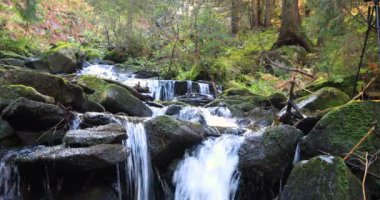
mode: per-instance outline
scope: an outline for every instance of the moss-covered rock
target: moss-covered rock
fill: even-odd
[[[152,116],[152,112],[149,107],[137,98],[130,93],[129,91],[122,87],[114,84],[108,84],[104,90],[101,94],[98,102],[105,107],[106,110],[115,113],[123,112],[131,116],[149,117]]]
[[[109,60],[113,61],[117,63],[122,63],[126,61],[127,61],[130,56],[125,50],[119,49],[114,49],[114,50],[107,52],[104,58],[105,60]]]
[[[12,69],[4,70],[0,69],[0,84],[5,85],[22,85],[32,87],[40,93],[54,98],[56,102],[59,102],[66,106],[70,106],[77,110],[82,111],[92,111],[87,106],[88,101],[84,96],[82,88],[77,85],[72,84],[62,78],[57,76],[30,70],[18,69]],[[95,112],[100,110],[96,109]]]
[[[72,45],[68,45],[64,46],[60,46],[52,49],[45,53],[42,59],[42,60],[47,66],[50,72],[55,74],[60,73],[74,73],[77,69],[82,61],[78,59],[77,55],[80,51],[79,47]]]
[[[27,59],[23,56],[21,56],[16,53],[9,51],[0,51],[0,58],[13,58],[23,60]]]
[[[93,94],[89,95],[89,99],[94,101],[99,103],[101,95],[105,90],[108,84],[110,83],[108,83],[102,79],[95,76],[87,75],[83,75],[85,76],[81,76],[78,81],[78,84],[92,89],[96,91]]]
[[[303,161],[295,166],[280,197],[281,200],[321,200],[319,199],[330,200],[340,199],[349,200],[358,200],[363,199],[360,181],[352,174],[341,158],[330,156],[319,156],[307,161]]]
[[[243,96],[249,96],[254,94],[248,89],[246,88],[231,88],[225,91],[224,92],[225,95],[228,96],[238,95]]]
[[[0,64],[14,66],[20,67],[24,67],[25,65],[25,61],[20,59],[12,58],[3,58],[5,59],[0,59]]]
[[[292,164],[296,146],[298,141],[303,136],[303,132],[291,126],[283,125],[284,126],[272,127],[265,130],[262,136],[247,136],[239,151],[239,164],[238,166],[242,174],[241,175],[240,185],[238,195],[238,200],[259,199],[273,199],[278,190],[279,182],[285,178]]]
[[[300,97],[308,95],[308,91],[310,91],[314,92],[325,87],[333,87],[338,89],[344,92],[349,95],[352,95],[353,89],[354,88],[355,76],[338,76],[340,77],[335,77],[327,80],[322,78],[318,79],[306,87],[305,90],[303,89],[296,92],[296,95]]]
[[[185,150],[195,145],[200,143],[205,136],[208,131],[210,131],[198,124],[188,122],[180,121],[168,116],[160,116],[145,122],[145,126],[147,133],[147,139],[151,156],[154,163],[159,167],[163,169],[173,160],[181,158],[184,154]]]
[[[13,101],[21,97],[23,97],[27,98],[31,100],[47,103],[54,103],[54,98],[44,95],[35,90],[34,88],[22,85],[2,85],[4,86],[0,86],[0,111],[10,104]]]
[[[296,100],[296,103],[302,113],[308,116],[312,116],[318,113],[317,112],[317,111],[321,111],[330,108],[340,106],[350,101],[350,97],[345,93],[335,88],[329,87],[325,87],[313,93],[306,96],[300,98]],[[280,112],[279,116],[285,113],[286,112],[286,108],[285,108]],[[294,109],[293,112],[295,112]]]
[[[301,145],[302,155],[306,157],[311,157],[319,154],[320,151],[326,152],[335,155],[342,155],[348,153],[363,137],[371,128],[374,122],[379,124],[380,120],[380,102],[372,101],[356,101],[333,109],[329,112],[320,120],[303,141]],[[360,146],[357,152],[367,152],[372,154],[380,149],[380,138],[375,135],[372,135]],[[373,183],[370,176],[367,182],[369,189],[379,197],[380,183],[375,181]],[[380,175],[380,161],[377,161],[372,164],[369,171]]]

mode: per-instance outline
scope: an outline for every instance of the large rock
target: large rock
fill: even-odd
[[[127,135],[126,131],[124,127],[118,124],[111,124],[102,126],[80,130],[71,130],[67,132],[63,140],[66,145],[71,146],[91,146],[99,144],[109,144],[120,143],[124,140],[127,139]]]
[[[123,145],[115,144],[102,144],[89,147],[81,148],[65,148],[64,146],[44,147],[37,147],[34,149],[32,149],[28,152],[20,155],[15,161],[22,167],[34,167],[48,165],[53,165],[61,170],[85,171],[99,169],[115,165],[121,162],[125,161],[129,153],[127,149]]]
[[[27,59],[23,56],[19,55],[16,53],[9,51],[0,51],[0,58],[12,58],[17,59],[24,60]]]
[[[296,100],[296,103],[302,113],[308,116],[313,116],[317,114],[317,111],[321,111],[330,108],[343,105],[344,104],[350,101],[350,97],[345,93],[335,88],[329,87],[325,87],[309,95],[303,97]],[[279,114],[280,116],[284,114],[286,112],[286,108],[284,108]],[[293,112],[295,112],[294,109]]]
[[[280,181],[285,179],[293,160],[296,146],[299,139],[302,137],[303,133],[299,130],[291,126],[285,125],[281,126],[267,128],[261,136],[248,136],[243,143],[239,151],[239,164],[238,166],[241,172],[241,176],[240,185],[238,193],[238,199],[242,200],[255,199],[272,199],[279,190]]]
[[[66,133],[66,130],[62,129],[58,130],[52,129],[51,130],[37,131],[16,131],[16,135],[23,145],[56,145],[61,144]]]
[[[104,113],[91,112],[87,112],[81,116],[81,122],[80,127],[82,128],[86,128],[90,127],[106,125],[111,123],[115,122],[115,119],[112,114]]]
[[[9,123],[5,121],[0,119],[0,141],[6,138],[8,138],[14,135],[14,130],[10,125]]]
[[[245,88],[231,88],[223,92],[227,96],[232,96],[236,95],[243,96],[250,96],[254,94],[249,90]]]
[[[106,87],[104,91],[100,96],[99,103],[104,106],[106,110],[115,113],[123,112],[131,116],[149,117],[152,116],[152,112],[148,106],[147,106],[141,101],[134,96],[127,90],[117,85],[111,84]]]
[[[356,101],[333,109],[322,118],[304,139],[301,144],[301,148],[303,157],[308,158],[320,154],[320,152],[326,152],[338,156],[346,154],[355,146],[374,125],[373,123],[380,122],[380,101]],[[375,135],[372,135],[358,148],[356,152],[367,152],[372,155],[380,149],[380,138]],[[380,197],[380,183],[370,175],[367,180],[367,186],[375,196]],[[376,160],[369,168],[369,173],[380,174],[380,161]],[[349,162],[359,166],[363,164],[357,163],[353,160]]]
[[[145,122],[145,126],[147,134],[147,139],[149,147],[151,157],[153,161],[158,167],[163,168],[169,164],[172,161],[176,159],[181,158],[187,148],[189,148],[201,142],[205,136],[205,135],[209,133],[207,129],[198,124],[191,123],[177,120],[171,117],[167,116],[160,116]]]
[[[283,191],[280,197],[281,200],[318,200],[322,199],[329,200],[341,199],[348,200],[357,200],[364,199],[362,193],[361,183],[350,171],[341,158],[330,156],[318,156],[320,157],[315,157],[308,161],[303,161],[294,167]]]
[[[11,58],[2,58],[4,59],[0,59],[0,66],[1,64],[3,65],[7,65],[20,67],[24,67],[25,65],[25,61],[21,59]]]
[[[40,93],[44,95],[49,96],[54,98],[56,102],[59,102],[66,106],[70,106],[77,110],[82,111],[101,111],[101,108],[95,108],[91,106],[89,110],[89,102],[84,96],[82,88],[77,85],[72,84],[60,77],[44,73],[42,73],[30,70],[16,69],[9,69],[7,70],[0,68],[0,84],[19,85],[23,85],[32,87]]]
[[[47,103],[54,103],[54,98],[44,95],[35,90],[34,88],[26,86],[20,85],[2,85],[4,86],[0,86],[0,111],[2,110],[7,106],[13,101],[21,97],[23,97],[27,98],[31,100]]]
[[[70,114],[61,108],[55,105],[33,101],[22,97],[12,102],[12,103],[2,111],[2,118],[10,123],[16,130],[25,131],[40,131],[44,130],[65,128],[65,122],[67,122]]]
[[[64,45],[52,49],[44,53],[44,55],[39,59],[32,60],[26,63],[26,66],[32,69],[35,69],[40,71],[47,72],[55,74],[64,73],[72,73],[76,72],[80,65],[82,61],[79,56],[80,52],[81,54],[79,46],[73,45]]]

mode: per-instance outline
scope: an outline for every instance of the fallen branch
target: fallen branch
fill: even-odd
[[[365,169],[362,182],[362,186],[363,200],[364,200],[368,199],[366,197],[366,193],[365,184],[368,171],[369,166],[368,157],[368,152],[366,152],[365,155]]]
[[[351,100],[352,101],[353,101],[361,97],[362,97],[372,84],[376,81],[377,77],[377,76],[373,78],[372,78],[370,82],[366,85],[360,93]]]
[[[306,72],[296,68],[291,68],[284,65],[284,64],[277,61],[274,61],[270,59],[268,55],[266,55],[267,59],[270,61],[272,66],[282,69],[289,71],[296,72],[309,77],[314,79],[316,77],[312,74],[310,74]]]
[[[362,138],[351,150],[344,158],[345,162],[364,142],[364,141],[368,139],[371,134],[375,132],[375,126],[373,126],[368,132],[367,134],[362,137]]]

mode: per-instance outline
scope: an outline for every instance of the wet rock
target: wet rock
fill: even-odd
[[[44,95],[35,90],[34,88],[26,86],[20,85],[2,85],[4,86],[0,86],[0,111],[4,109],[7,106],[13,101],[21,97],[24,97],[29,99],[32,100],[51,104],[54,103],[54,98]]]
[[[20,59],[12,58],[3,58],[5,59],[0,59],[0,64],[7,65],[15,66],[20,67],[24,67],[25,63],[25,61]]]
[[[188,81],[176,81],[174,85],[174,89],[175,95],[176,96],[186,95],[189,91],[188,90],[188,83],[189,85]],[[192,87],[193,89],[194,85],[194,83]]]
[[[115,144],[102,144],[89,147],[81,148],[65,148],[64,146],[44,147],[38,147],[30,151],[19,156],[15,161],[22,167],[36,167],[32,165],[36,165],[41,166],[46,165],[53,165],[61,170],[70,171],[70,170],[77,171],[87,171],[91,170],[100,169],[118,164],[126,159],[129,153],[123,145]]]
[[[102,184],[97,184],[85,185],[87,189],[83,189],[79,191],[69,194],[64,195],[61,200],[87,200],[85,199],[92,200],[120,200],[117,193],[110,185],[105,185],[104,183]]]
[[[44,64],[46,69],[41,71],[47,71],[54,74],[63,73],[72,73],[76,72],[82,61],[77,56],[80,52],[80,50],[78,46],[73,46],[68,45],[66,46],[60,46],[50,50],[44,54],[43,58],[42,58],[40,62]]]
[[[330,108],[342,105],[346,103],[350,100],[349,96],[343,92],[335,88],[327,87],[325,87],[307,96],[297,99],[296,102],[297,106],[299,107],[302,114],[309,116],[314,116],[318,114],[317,111],[321,111]],[[281,116],[286,113],[286,108],[285,108],[278,114]],[[294,109],[293,112],[295,112]]]
[[[40,93],[44,95],[49,96],[54,98],[56,102],[59,102],[66,106],[70,106],[77,110],[82,111],[92,111],[86,109],[84,105],[88,100],[84,97],[83,90],[77,85],[72,84],[60,77],[44,73],[42,73],[30,70],[14,69],[2,70],[0,67],[0,84],[15,85],[22,85],[32,87]]]
[[[88,112],[84,114],[83,114],[81,118],[81,123],[80,127],[83,128],[85,128],[97,126],[106,125],[114,122],[113,115],[111,114],[102,113],[92,112]]]
[[[38,131],[33,132],[29,131],[16,131],[17,138],[19,138],[23,145],[43,145],[41,144],[48,145],[56,145],[61,144],[65,135],[66,131],[64,130],[56,130],[52,129],[54,130]]]
[[[320,152],[324,152],[338,156],[346,154],[355,146],[372,127],[374,122],[380,122],[380,102],[376,101],[356,101],[333,109],[325,115],[319,121],[310,132],[303,140],[301,144],[301,150],[303,158],[309,158],[320,154]],[[357,150],[357,152],[368,152],[369,154],[373,154],[379,150],[380,144],[380,138],[372,134]],[[366,183],[372,194],[377,197],[380,197],[380,185],[377,180],[372,177],[368,177]],[[380,174],[380,162],[378,159],[369,167],[369,173]],[[357,163],[353,160],[348,160],[349,163],[364,167],[361,163]],[[350,158],[356,158],[354,156]]]
[[[80,130],[71,130],[67,132],[63,140],[67,146],[91,146],[99,144],[111,144],[120,143],[124,140],[127,139],[127,135],[126,131],[124,127],[118,124],[108,124],[110,125],[101,126]]]
[[[183,106],[177,105],[170,105],[167,109],[165,113],[167,115],[173,116],[174,115],[178,115],[183,108]]]
[[[280,181],[285,178],[292,164],[296,146],[298,141],[303,135],[301,131],[291,126],[284,125],[280,126],[267,128],[261,136],[248,136],[243,143],[239,151],[239,162],[238,166],[241,171],[241,177],[239,189],[237,197],[241,200],[250,199],[270,199],[274,198],[279,190]]]
[[[141,101],[134,96],[127,90],[121,87],[116,85],[111,84],[107,86],[106,87],[104,91],[101,95],[99,101],[100,104],[104,106],[107,110],[113,113],[116,113],[123,112],[131,116],[135,116],[146,117],[152,116],[152,112],[148,106],[147,106]]]
[[[151,157],[156,166],[163,169],[167,165],[173,160],[180,158],[184,153],[186,149],[191,147],[201,142],[206,134],[210,131],[203,127],[199,124],[196,124],[177,120],[171,117],[167,116],[160,116],[145,122],[145,126],[147,133],[147,138]]]
[[[243,96],[249,96],[254,94],[252,92],[245,88],[231,88],[227,90],[223,93],[227,96],[232,96],[236,95]]]
[[[207,95],[195,93],[190,93],[192,94],[188,94],[181,96],[179,96],[178,95],[177,100],[185,103],[190,105],[199,106],[203,106],[209,103],[214,100],[214,97],[210,95]]]
[[[24,60],[27,59],[23,56],[19,55],[16,53],[9,51],[0,51],[0,58],[12,58],[17,59]]]
[[[14,130],[7,121],[5,121],[0,119],[0,141],[6,138],[8,138],[14,135]]]
[[[2,118],[10,123],[16,130],[25,131],[39,131],[53,129],[60,129],[64,128],[69,118],[70,114],[61,108],[55,105],[33,101],[22,97],[12,102],[12,103],[2,111]]]
[[[317,156],[308,161],[303,161],[295,166],[291,173],[284,189],[280,196],[280,200],[303,200],[307,199],[311,200],[328,199],[337,199],[354,200],[363,199],[362,193],[361,182],[353,175],[345,164],[342,158],[330,156]]]

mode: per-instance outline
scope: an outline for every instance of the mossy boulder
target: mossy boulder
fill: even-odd
[[[160,116],[145,122],[145,126],[147,133],[147,139],[149,147],[151,157],[156,166],[157,166],[161,169],[163,169],[173,160],[181,158],[185,152],[185,150],[201,142],[207,133],[210,131],[199,124],[182,121],[177,120],[169,116]]]
[[[87,75],[83,75],[85,76],[81,76],[78,81],[78,84],[94,90],[96,91],[90,95],[89,94],[89,99],[94,101],[99,103],[101,95],[105,90],[108,84],[110,83],[108,83],[104,80],[95,76]]]
[[[342,158],[330,156],[319,156],[313,158],[308,161],[302,161],[294,167],[283,191],[280,196],[280,200],[321,200],[319,199],[330,200],[340,199],[349,200],[357,200],[364,199],[362,193],[361,183],[350,171]]]
[[[291,168],[297,143],[303,135],[302,131],[295,128],[292,126],[284,125],[280,126],[267,128],[262,135],[247,136],[239,151],[239,162],[238,167],[241,172],[241,177],[238,195],[238,200],[259,199],[273,199],[279,188],[278,188],[280,181],[284,179]]]
[[[130,56],[126,50],[120,49],[115,49],[106,53],[105,57],[104,58],[105,60],[109,60],[113,61],[117,63],[122,63],[128,61],[128,59]]]
[[[238,95],[243,96],[249,96],[254,94],[248,89],[246,88],[231,88],[225,91],[224,92],[225,95],[228,96]]]
[[[308,85],[305,89],[300,90],[296,91],[296,95],[300,97],[308,95],[308,91],[310,91],[314,92],[325,87],[333,87],[338,89],[346,93],[346,94],[351,96],[353,91],[355,80],[355,76],[353,75],[351,76],[339,76],[328,79],[321,78]]]
[[[4,59],[0,59],[0,64],[5,65],[15,66],[20,67],[24,67],[25,65],[25,61],[20,59],[12,58],[2,58]]]
[[[57,76],[30,70],[18,69],[12,69],[4,70],[0,69],[0,84],[13,85],[22,85],[32,87],[41,94],[52,97],[54,98],[56,102],[59,102],[66,106],[70,106],[74,109],[81,111],[100,111],[100,108],[88,108],[90,102],[84,97],[83,91],[81,87],[77,85],[69,83],[68,81],[62,78]]]
[[[82,61],[77,57],[78,53],[80,51],[79,47],[71,45],[66,45],[68,46],[62,46],[54,48],[45,53],[45,54],[42,59],[47,65],[47,68],[48,66],[50,72],[55,74],[60,73],[72,73],[76,72]]]
[[[350,101],[350,97],[345,93],[338,89],[330,87],[325,87],[313,93],[306,96],[300,98],[296,100],[296,103],[302,113],[308,116],[313,116],[317,114],[317,111],[322,111],[329,108],[340,106]],[[286,110],[286,108],[284,108],[280,113],[279,115],[285,114]],[[293,112],[295,112],[294,109]]]
[[[122,87],[114,84],[108,84],[104,90],[101,94],[98,102],[105,107],[106,110],[115,113],[123,112],[131,116],[149,117],[153,114],[149,107],[137,98],[130,93],[129,91]]]
[[[4,109],[7,106],[13,101],[21,97],[23,97],[27,98],[31,100],[47,103],[54,103],[54,98],[44,95],[35,90],[34,88],[22,85],[2,85],[4,86],[0,86],[0,111]]]
[[[301,144],[302,155],[307,158],[320,154],[321,151],[329,153],[338,156],[346,154],[356,145],[371,128],[374,124],[380,122],[380,101],[355,101],[333,109],[324,116],[315,126],[311,131],[303,140]],[[367,153],[372,154],[380,149],[380,139],[377,135],[372,135],[360,146],[356,152],[369,152]],[[369,189],[379,197],[380,183],[374,180],[372,181],[370,176],[367,182]],[[369,171],[375,174],[380,174],[380,161],[376,160],[369,169]]]

